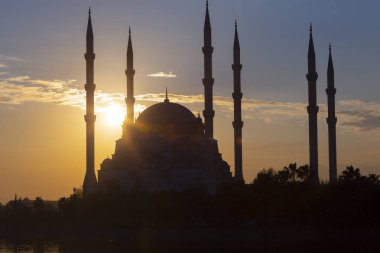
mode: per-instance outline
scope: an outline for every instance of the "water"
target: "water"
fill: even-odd
[[[154,245],[147,241],[143,241],[130,243],[110,240],[102,241],[104,240],[84,240],[86,241],[78,240],[71,241],[54,241],[50,242],[44,241],[33,241],[35,242],[27,241],[23,242],[17,241],[0,241],[0,253],[77,253],[101,253],[136,252],[164,252],[168,253],[173,252],[205,252],[209,253],[214,251],[221,252],[236,252],[235,250],[249,249],[249,247],[243,247],[216,245],[206,245],[202,242],[191,244],[186,243],[182,244],[177,242],[170,245],[162,244],[158,243]]]
[[[0,241],[0,253],[74,253],[95,253],[99,252],[106,253],[131,252],[164,252],[168,253],[173,252],[205,252],[209,253],[214,251],[219,252],[236,252],[236,250],[241,251],[245,249],[250,252],[249,247],[237,247],[231,248],[232,247],[204,245],[202,246],[192,245],[173,245],[169,246],[159,245],[153,246],[148,244],[136,246],[137,245],[124,245],[117,242],[110,241],[106,242],[102,241],[103,242],[96,241],[88,242],[78,241],[69,243],[65,242],[18,242]]]
[[[46,242],[42,243],[40,242],[26,242],[22,243],[14,242],[0,241],[0,253],[52,253],[56,253],[61,252],[60,249],[59,244],[55,242]]]
[[[111,233],[100,231],[93,233],[74,230],[61,235],[27,233],[22,235],[17,233],[6,239],[0,239],[0,253],[83,253],[154,252],[176,253],[195,252],[200,253],[205,252],[209,253],[214,252],[303,252],[379,252],[380,230],[326,230],[319,231],[300,229],[250,229],[238,228],[168,229],[161,229],[125,229]]]

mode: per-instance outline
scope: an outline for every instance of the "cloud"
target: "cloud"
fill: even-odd
[[[84,88],[80,89],[75,87],[76,80],[48,80],[34,79],[28,76],[12,76],[14,77],[2,78],[0,76],[0,104],[13,105],[17,105],[30,102],[41,103],[53,103],[64,106],[68,106],[85,110],[85,96],[86,94]],[[108,93],[101,90],[95,90],[95,112],[102,112],[104,108],[108,107],[115,103],[122,107],[125,107],[124,95],[120,93]],[[141,111],[145,109],[144,105],[136,104],[135,109],[137,111]]]
[[[304,117],[306,110],[306,104],[301,103],[269,101],[265,100],[259,100],[251,98],[244,98],[242,101],[242,110],[253,115],[253,117],[260,118],[267,122],[272,122],[272,117],[278,118],[282,117],[283,118]],[[169,98],[171,102],[186,104],[204,103],[204,96],[200,94],[198,95],[187,95],[169,94]],[[219,96],[214,96],[213,99],[214,105],[221,108],[224,111],[229,112],[233,112],[233,102],[232,98]],[[162,102],[166,96],[163,92],[158,94],[147,94],[136,96],[136,99],[141,101]]]
[[[17,62],[21,62],[25,60],[24,59],[14,56],[9,56],[0,54],[0,60],[9,61]]]
[[[376,129],[380,127],[380,116],[375,116],[377,117],[371,117],[363,118],[357,121],[347,122],[343,122],[342,125],[347,126],[353,127],[363,131]]]
[[[159,72],[155,73],[146,75],[149,77],[167,78],[175,78],[177,77],[176,74],[175,74],[172,72],[167,73],[163,72]]]
[[[0,104],[11,104],[15,105],[30,102],[49,103],[68,104],[79,107],[83,102],[78,103],[83,99],[83,91],[76,89],[70,88],[70,85],[74,80],[68,80],[64,81],[60,80],[51,80],[53,81],[45,80],[33,79],[28,76],[15,76],[6,78],[0,79]]]
[[[28,76],[18,76],[8,77],[0,75],[0,104],[13,105],[21,104],[30,102],[43,103],[55,103],[59,105],[85,109],[85,93],[84,88],[77,88],[75,80],[50,80],[34,79]],[[267,124],[273,124],[286,121],[303,120],[307,117],[306,104],[297,102],[285,102],[265,100],[260,100],[252,98],[243,98],[242,103],[243,115],[246,120],[253,119],[258,119]],[[366,102],[359,100],[341,100],[337,102],[336,112],[338,119],[338,125],[360,131],[368,131],[380,128],[380,104],[373,102]],[[125,107],[124,93],[110,93],[99,90],[95,90],[95,111],[100,112],[105,108],[113,104],[117,104],[122,107]],[[151,93],[136,96],[135,110],[139,112],[143,111],[147,107],[146,103],[161,102],[165,99],[165,93],[160,93],[156,94]],[[202,94],[194,95],[189,95],[169,94],[169,98],[171,102],[192,105],[203,106],[204,98]],[[233,101],[231,97],[214,96],[214,106],[229,115],[233,113]],[[323,121],[326,117],[327,111],[326,105],[320,105],[319,119]]]
[[[6,79],[4,79],[4,81],[9,82],[25,82],[31,78],[28,76],[16,76],[14,77],[10,77]]]
[[[342,100],[338,102],[338,107],[339,109],[337,113],[340,118],[338,118],[338,122],[341,121],[340,125],[354,128],[361,131],[367,131],[376,129],[380,128],[380,104],[373,102],[366,102],[359,100]]]
[[[242,103],[243,116],[247,119],[257,118],[268,124],[278,120],[304,119],[307,115],[306,109],[307,105],[306,103],[293,102],[281,102],[277,101],[261,100],[250,98],[243,98]],[[374,130],[380,128],[380,104],[373,102],[367,102],[359,100],[340,100],[336,106],[336,115],[338,118],[338,126],[346,127],[360,131]],[[171,102],[186,104],[203,103],[204,99],[203,95],[183,95],[169,94],[169,98]],[[232,98],[218,96],[214,96],[214,105],[226,112],[233,113],[233,102]],[[162,102],[166,96],[163,92],[159,94],[147,94],[136,96],[136,99],[141,101]],[[323,104],[319,105],[320,109],[319,118],[323,121],[327,116],[327,106]]]
[[[8,64],[5,64],[8,62],[20,62],[24,61],[24,60],[18,57],[14,56],[8,56],[0,54],[0,69],[3,68],[8,68]],[[1,72],[4,74],[0,74],[0,75],[4,75],[5,72]],[[4,63],[5,61],[6,63]]]

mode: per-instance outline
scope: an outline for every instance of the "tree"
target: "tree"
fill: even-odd
[[[60,210],[65,210],[68,201],[66,197],[63,197],[59,199],[58,202],[58,206]]]
[[[298,178],[301,182],[306,182],[309,177],[309,167],[308,165],[304,165],[299,167],[297,167],[297,163],[290,163],[289,165],[284,167],[282,170],[276,171],[273,169],[263,170],[258,173],[254,181],[253,180],[253,184],[257,184],[266,185],[275,183],[278,184],[286,184],[290,182],[294,183],[296,183]]]
[[[297,178],[299,178],[302,182],[306,182],[308,180],[310,171],[309,168],[309,167],[306,163],[306,165],[301,166],[297,169],[296,174],[297,174]]]
[[[298,179],[302,182],[306,182],[309,177],[309,167],[308,165],[304,165],[299,167],[297,167],[297,163],[290,163],[289,165],[284,167],[283,169],[276,172],[277,179],[279,183],[286,183],[290,182],[295,183]]]
[[[264,169],[258,172],[257,176],[256,177],[253,182],[253,185],[266,186],[272,186],[277,183],[277,173],[274,169],[270,168],[271,169]]]
[[[283,170],[279,170],[276,174],[276,178],[278,183],[284,184],[288,183],[290,176],[291,178],[290,173],[290,171],[288,167],[284,167],[284,169]]]
[[[346,170],[342,171],[342,174],[339,176],[338,181],[340,182],[347,183],[351,183],[358,182],[362,181],[362,178],[359,167],[355,169],[351,164],[351,166],[347,166]]]
[[[288,167],[289,173],[289,177],[292,181],[293,182],[297,181],[296,180],[297,170],[297,164],[295,163],[290,163]]]
[[[83,188],[81,187],[75,188],[74,186],[73,191],[73,195],[75,195],[80,198],[84,197],[83,196]]]
[[[367,176],[369,177],[366,177],[368,182],[371,184],[380,186],[380,176],[375,174],[371,174],[371,173]]]
[[[45,201],[42,198],[38,196],[33,202],[33,207],[38,211],[36,212],[40,212],[44,209],[45,205]]]

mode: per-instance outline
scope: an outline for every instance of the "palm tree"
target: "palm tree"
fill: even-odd
[[[309,173],[309,169],[308,165],[300,166],[302,167],[297,168],[297,163],[291,163],[287,166],[289,167],[284,167],[284,169],[278,172],[280,178],[287,178],[286,182],[287,181],[296,182],[297,177],[298,178],[302,180],[300,181],[305,181],[308,177]]]
[[[354,167],[352,166],[347,166],[346,170],[342,171],[342,173],[339,177],[339,181],[344,182],[359,182],[362,178],[359,168],[354,169]]]
[[[298,178],[303,182],[307,181],[307,180],[309,177],[309,172],[310,174],[309,167],[306,163],[306,165],[301,166],[297,169],[296,174],[297,174],[297,178]]]
[[[367,178],[367,180],[370,184],[379,185],[380,185],[380,176],[375,174],[372,174],[370,173]]]

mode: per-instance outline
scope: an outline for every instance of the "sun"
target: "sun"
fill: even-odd
[[[112,104],[104,108],[103,107],[102,113],[105,117],[105,121],[108,126],[115,127],[121,127],[125,118],[125,112],[122,106],[118,105],[119,104],[112,103]]]

